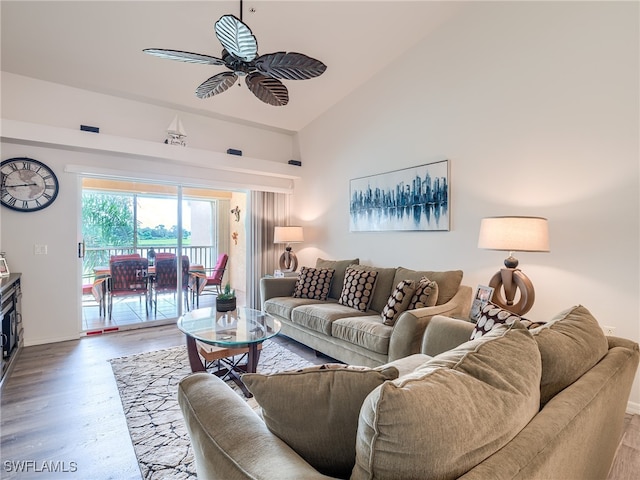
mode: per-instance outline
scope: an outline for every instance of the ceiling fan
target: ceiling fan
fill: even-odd
[[[316,77],[324,73],[327,67],[322,62],[301,53],[291,52],[278,52],[258,56],[257,41],[251,30],[242,20],[242,0],[240,0],[240,19],[232,15],[223,15],[214,25],[214,31],[223,48],[221,58],[207,55],[176,50],[150,48],[142,51],[148,54],[163,58],[191,63],[211,65],[224,65],[231,71],[219,73],[211,77],[198,86],[195,93],[198,98],[205,99],[224,92],[236,83],[239,77],[245,77],[246,86],[258,99],[270,105],[277,106],[287,105],[289,100],[288,90],[280,80],[303,80]]]

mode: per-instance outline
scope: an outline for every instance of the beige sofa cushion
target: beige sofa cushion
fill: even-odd
[[[574,382],[603,358],[608,351],[608,341],[597,321],[584,306],[578,305],[561,312],[549,322],[531,331],[538,344],[542,359],[541,400],[541,407],[545,404],[559,392]]]
[[[395,275],[396,283],[403,279],[412,279],[419,282],[422,277],[425,277],[432,281],[435,281],[438,285],[438,295],[436,305],[441,305],[450,301],[455,295],[460,287],[463,276],[463,270],[435,272],[437,271],[418,271],[409,269],[402,267],[398,267]]]
[[[275,297],[268,300],[264,303],[264,308],[265,312],[285,318],[291,318],[293,309],[304,305],[319,304],[320,300],[305,298],[283,297]]]
[[[338,299],[342,291],[345,273],[347,267],[352,264],[356,265],[360,263],[358,258],[350,260],[328,260],[320,258],[317,258],[316,263],[316,268],[320,268],[333,269],[335,272],[332,280],[329,294],[329,298]]]
[[[379,313],[381,313],[386,303],[394,288],[400,281],[406,278],[401,278],[394,282],[394,278],[396,277],[396,268],[389,268],[375,267],[363,265],[353,265],[352,268],[363,271],[377,272],[377,277],[375,286],[369,308]]]
[[[268,428],[315,468],[326,475],[347,478],[355,464],[355,447],[359,413],[363,400],[372,390],[386,381],[397,378],[398,370],[394,367],[380,367],[373,369],[362,367],[350,367],[339,364],[329,364],[269,375],[246,374],[241,378],[262,409],[262,414]]]
[[[537,413],[539,408],[541,361],[537,345],[528,330],[517,323],[512,326],[502,325],[479,339],[461,345],[455,349],[435,357],[410,374],[376,388],[364,401],[360,416],[356,448],[356,465],[351,476],[352,480],[370,479],[387,480],[403,478],[425,479],[429,478],[446,479],[457,478],[499,450],[518,434]]]
[[[390,339],[394,327],[383,324],[379,316],[368,315],[368,316],[357,317],[351,316],[335,320],[331,326],[331,335],[335,338],[342,339],[349,343],[360,346],[368,350],[384,355],[388,355]]]
[[[314,331],[320,332],[327,335],[331,335],[332,327],[332,323],[336,320],[341,318],[359,316],[365,316],[369,313],[359,311],[347,306],[333,302],[331,303],[311,304],[299,306],[292,311],[290,317],[291,322]]]

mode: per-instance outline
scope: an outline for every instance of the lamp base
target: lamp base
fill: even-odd
[[[535,299],[535,292],[531,281],[521,270],[513,268],[503,268],[492,277],[488,285],[494,288],[494,292],[491,302],[517,315],[522,315],[528,312],[531,308]],[[520,291],[520,297],[518,301],[514,302],[515,295],[518,290]]]
[[[298,264],[298,260],[295,254],[291,251],[291,247],[288,247],[282,254],[279,259],[279,267],[282,272],[292,272],[296,271]]]

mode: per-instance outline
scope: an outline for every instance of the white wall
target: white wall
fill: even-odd
[[[54,170],[60,182],[60,194],[51,206],[39,212],[20,213],[0,208],[0,250],[6,252],[11,272],[22,272],[24,337],[26,346],[78,338],[81,332],[80,287],[81,264],[77,256],[77,244],[80,240],[80,187],[78,172],[101,172],[162,181],[179,181],[192,186],[235,189],[262,184],[267,189],[289,188],[299,169],[286,165],[292,151],[292,137],[287,134],[224,122],[191,114],[179,114],[187,130],[187,148],[163,145],[167,126],[177,112],[171,110],[18,76],[2,72],[2,160],[17,156],[27,156],[44,162]],[[100,135],[78,132],[80,123],[100,126]],[[228,147],[243,149],[244,157],[229,156],[224,153]],[[34,244],[48,245],[48,255],[34,255]],[[48,140],[57,135],[71,141],[65,146],[64,142],[53,144]],[[169,151],[164,158],[153,158],[153,152]],[[91,147],[93,139],[97,147]],[[73,166],[75,173],[68,170]]]
[[[229,122],[194,114],[92,92],[9,73],[2,71],[2,118],[10,119],[77,130],[83,125],[98,126],[101,134],[161,143],[166,139],[166,131],[177,113],[187,133],[186,143],[190,147],[225,153],[228,148],[241,149],[244,157],[252,157],[285,163],[292,157],[291,134]]]
[[[545,320],[571,305],[584,304],[602,324],[616,327],[616,335],[640,341],[639,270],[639,26],[638,3],[478,2],[422,41],[390,67],[301,132],[298,139],[303,177],[297,182],[293,203],[299,222],[305,226],[305,244],[296,249],[302,265],[314,264],[316,257],[335,258],[360,257],[361,262],[383,266],[403,266],[421,269],[463,269],[467,285],[485,284],[500,267],[507,252],[478,250],[477,239],[481,217],[499,215],[535,215],[549,218],[551,253],[519,253],[520,266],[536,287],[536,303],[527,318]],[[451,160],[451,228],[450,232],[349,233],[349,179],[445,159]],[[640,412],[640,381],[637,376],[631,401]]]

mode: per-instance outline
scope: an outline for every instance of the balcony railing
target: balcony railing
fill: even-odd
[[[177,247],[164,245],[160,246],[149,245],[144,247],[116,247],[94,248],[86,248],[83,266],[83,277],[89,279],[93,278],[93,268],[99,266],[108,266],[111,255],[118,255],[139,253],[141,257],[148,258],[149,251],[152,249],[157,253],[164,253],[162,252],[177,254]],[[217,248],[210,246],[190,246],[182,246],[182,254],[188,256],[191,264],[203,265],[206,271],[212,270],[216,263],[218,255]]]

